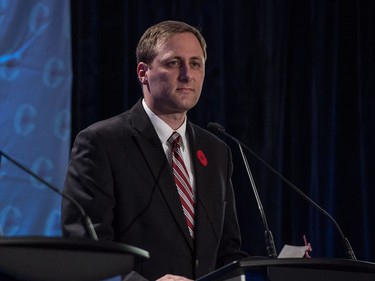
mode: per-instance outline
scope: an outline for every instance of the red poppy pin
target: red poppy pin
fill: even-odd
[[[202,150],[198,150],[196,154],[198,159],[202,166],[207,166],[208,162],[208,161],[205,155]]]

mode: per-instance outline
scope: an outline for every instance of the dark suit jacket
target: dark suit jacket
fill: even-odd
[[[100,239],[108,239],[121,242],[147,250],[150,254],[150,259],[137,265],[134,270],[148,279],[154,280],[167,273],[181,275],[191,278],[196,278],[232,261],[246,257],[240,250],[240,233],[236,214],[234,196],[231,180],[232,168],[231,154],[228,146],[212,134],[189,122],[186,128],[192,155],[196,184],[196,236],[194,241],[189,235],[170,167],[157,134],[139,101],[132,109],[110,119],[96,123],[78,134],[72,150],[64,191],[80,203],[91,218]],[[76,208],[64,199],[62,210],[63,233],[67,236],[86,236],[83,228]],[[208,162],[206,166],[202,165],[196,154],[199,149],[203,152]]]

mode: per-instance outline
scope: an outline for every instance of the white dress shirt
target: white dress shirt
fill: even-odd
[[[171,146],[168,140],[171,135],[175,131],[179,133],[181,137],[180,146],[183,160],[187,170],[189,174],[189,180],[194,192],[195,189],[194,176],[188,141],[186,137],[186,128],[187,120],[186,118],[181,126],[176,130],[174,130],[166,123],[155,114],[151,110],[147,105],[143,98],[142,104],[153,125],[162,144],[164,151],[169,162],[171,164],[172,160],[171,159],[172,152],[171,151]]]

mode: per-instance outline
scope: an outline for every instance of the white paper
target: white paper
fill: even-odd
[[[285,244],[278,257],[279,258],[302,258],[304,257],[307,250],[308,250],[308,246],[295,246]]]

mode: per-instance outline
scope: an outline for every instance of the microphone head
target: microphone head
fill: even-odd
[[[215,134],[219,132],[225,132],[225,128],[221,125],[217,123],[211,122],[209,122],[207,126],[207,129],[213,133],[215,133]]]

